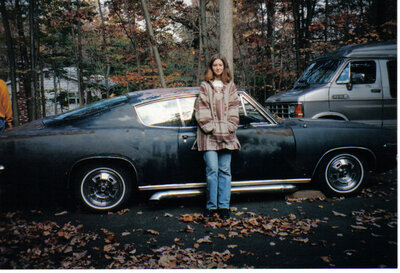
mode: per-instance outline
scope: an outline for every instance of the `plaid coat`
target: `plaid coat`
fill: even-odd
[[[217,94],[214,87],[211,82],[202,82],[200,88],[200,93],[195,105],[195,115],[198,125],[197,134],[197,138],[192,148],[199,151],[216,150],[228,149],[229,150],[240,150],[240,144],[236,136],[236,132],[239,122],[239,100],[235,84],[231,81],[223,86],[221,94]]]

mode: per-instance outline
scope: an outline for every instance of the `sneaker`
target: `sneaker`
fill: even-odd
[[[225,208],[226,209],[220,209],[219,212],[220,218],[223,220],[228,220],[230,217],[230,210]]]
[[[205,218],[209,218],[213,216],[216,211],[216,209],[206,209],[204,213],[203,214]]]

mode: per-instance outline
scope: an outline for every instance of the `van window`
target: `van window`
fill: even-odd
[[[391,97],[396,98],[397,98],[397,61],[395,60],[391,60],[387,62],[387,66],[389,81]]]
[[[339,66],[341,62],[341,60],[321,60],[315,62],[311,64],[298,81],[298,83],[316,83],[318,84],[327,83],[330,79]]]
[[[342,72],[338,79],[337,78],[337,83],[346,83],[350,82],[349,76],[351,75],[351,83],[356,84],[368,84],[375,83],[376,79],[376,65],[375,61],[355,61],[348,64]]]

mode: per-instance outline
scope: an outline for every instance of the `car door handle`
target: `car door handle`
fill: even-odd
[[[183,142],[186,143],[188,138],[189,138],[189,135],[182,135]]]
[[[371,92],[374,93],[380,93],[381,91],[381,89],[371,89]]]

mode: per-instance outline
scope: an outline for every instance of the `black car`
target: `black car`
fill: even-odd
[[[163,198],[196,195],[201,194],[205,187],[204,163],[200,152],[191,149],[196,136],[196,123],[193,112],[194,104],[200,90],[196,88],[184,88],[158,89],[133,92],[123,96],[105,100],[56,116],[42,119],[18,127],[0,136],[0,183],[34,183],[38,181],[48,186],[62,186],[71,190],[79,203],[89,210],[102,211],[119,209],[130,197],[133,192],[152,191],[151,199],[158,200]],[[273,191],[294,190],[299,183],[318,183],[327,194],[342,195],[352,194],[359,190],[370,170],[381,171],[393,168],[396,163],[396,130],[380,128],[363,124],[339,121],[301,120],[277,120],[244,91],[239,91],[240,105],[240,124],[237,135],[242,147],[240,151],[234,152],[232,162],[232,192]]]

